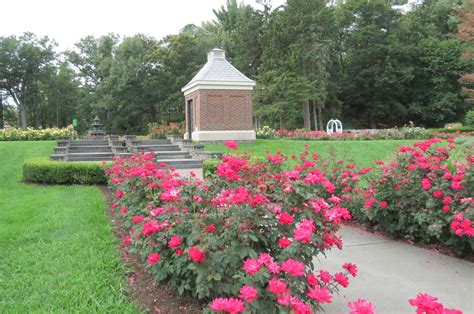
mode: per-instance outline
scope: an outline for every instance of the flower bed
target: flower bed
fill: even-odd
[[[183,125],[184,124],[176,123],[172,123],[166,124],[152,123],[148,124],[148,136],[153,139],[165,139],[167,135],[176,135],[183,136],[185,132]]]
[[[12,141],[45,140],[56,140],[62,137],[74,137],[74,130],[72,126],[67,128],[60,128],[36,129],[28,128],[24,130],[15,128],[0,129],[0,141]]]
[[[288,130],[284,129],[274,130],[268,127],[264,127],[256,130],[257,138],[268,139],[277,138],[295,140],[378,140],[390,140],[413,139],[426,139],[436,137],[443,138],[445,139],[460,136],[470,136],[474,135],[473,131],[438,132],[436,129],[432,130],[428,130],[417,127],[410,127],[387,129],[362,130],[346,131],[339,133],[328,134],[326,131],[310,131],[302,129],[292,130]]]
[[[417,143],[412,146],[402,146],[394,161],[388,164],[378,161],[376,166],[366,179],[371,183],[367,189],[356,189],[357,193],[351,207],[351,212],[359,222],[363,222],[394,237],[407,239],[424,244],[439,244],[453,249],[458,255],[472,254],[474,247],[474,228],[471,223],[474,218],[474,174],[472,164],[474,160],[472,152],[462,161],[454,161],[450,159],[451,150],[455,148],[453,139],[443,141],[437,137],[426,141]]]
[[[140,251],[150,270],[158,281],[165,281],[176,291],[181,294],[186,292],[199,299],[209,300],[214,299],[209,307],[214,311],[228,311],[231,307],[236,314],[245,308],[253,312],[276,312],[280,309],[292,309],[297,313],[307,313],[321,309],[324,303],[330,303],[336,290],[349,286],[349,278],[356,275],[357,267],[350,263],[342,264],[340,272],[333,274],[318,268],[314,262],[314,257],[334,247],[341,248],[343,243],[335,234],[343,221],[351,218],[345,206],[346,191],[352,189],[357,179],[357,174],[338,162],[331,172],[318,157],[305,151],[292,171],[283,171],[287,157],[280,155],[269,155],[267,161],[252,163],[247,156],[237,157],[226,155],[216,171],[217,175],[204,182],[196,178],[184,179],[171,172],[161,169],[151,161],[152,155],[136,155],[128,159],[116,160],[114,165],[106,170],[111,188],[115,191],[117,202],[112,206],[118,209],[131,233],[123,241]]]
[[[343,244],[336,234],[342,222],[351,219],[347,206],[354,210],[354,200],[366,199],[364,192],[373,194],[370,189],[363,191],[356,187],[362,176],[371,172],[370,168],[356,170],[355,164],[346,164],[343,160],[328,162],[305,150],[300,157],[290,157],[298,164],[290,170],[287,164],[290,158],[281,154],[267,155],[266,161],[251,161],[248,155],[239,156],[225,155],[208,180],[202,181],[194,177],[184,178],[169,170],[164,170],[152,162],[152,154],[135,155],[128,159],[119,159],[106,170],[110,187],[115,193],[116,202],[112,205],[120,214],[130,232],[122,241],[140,253],[149,270],[158,281],[164,281],[179,294],[185,293],[209,303],[206,312],[240,313],[246,311],[253,313],[310,313],[321,311],[325,303],[331,303],[337,291],[348,287],[349,278],[357,276],[357,266],[349,262],[342,264],[339,272],[330,273],[316,265],[313,258],[335,247],[341,249]],[[463,313],[453,309],[447,309],[432,296],[421,293],[414,299],[409,300],[409,304],[417,308],[417,313]],[[360,299],[347,304],[352,314],[374,314],[375,305],[365,300]],[[226,142],[228,147],[236,150],[236,143]],[[433,144],[417,144],[423,150]],[[389,207],[389,201],[381,202],[382,207]]]

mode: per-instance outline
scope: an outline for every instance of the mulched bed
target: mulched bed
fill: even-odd
[[[196,300],[188,296],[180,296],[164,284],[156,282],[151,274],[145,268],[141,261],[139,254],[129,252],[128,247],[121,242],[128,232],[123,225],[123,221],[111,207],[113,200],[113,195],[105,186],[101,186],[100,188],[108,204],[108,212],[117,240],[117,247],[126,266],[128,282],[127,282],[129,297],[137,302],[143,310],[149,313],[202,313],[202,310],[205,305],[201,304]]]

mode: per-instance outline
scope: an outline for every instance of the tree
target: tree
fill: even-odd
[[[226,7],[222,6],[219,10],[213,10],[217,19],[218,33],[221,40],[222,48],[226,49],[227,56],[238,69],[251,78],[256,78],[260,64],[262,49],[260,39],[263,28],[264,21],[263,12],[255,10],[252,6],[242,4],[238,5],[236,0],[228,0]]]
[[[461,75],[460,82],[468,96],[470,105],[474,105],[474,41],[474,0],[466,0],[464,5],[459,7],[457,10],[457,16],[460,22],[458,26],[457,32],[454,37],[464,43],[464,50],[462,56],[462,58],[465,62],[470,63],[468,69]]]
[[[393,108],[399,103],[397,96],[399,92],[399,74],[395,62],[390,58],[391,36],[397,27],[397,21],[400,14],[394,10],[383,0],[368,1],[364,0],[350,0],[338,7],[338,21],[345,51],[342,59],[344,71],[340,97],[344,103],[345,117],[357,117],[362,125],[376,128],[377,120],[384,119],[393,112]]]
[[[16,36],[4,37],[0,37],[0,80],[1,88],[7,91],[8,95],[12,98],[18,109],[20,117],[20,127],[25,128],[29,125],[28,116],[28,112],[33,115],[42,100],[40,87],[40,83],[45,81],[50,73],[56,56],[53,49],[55,45],[54,41],[50,41],[48,37],[37,38],[33,33],[25,33],[18,38]]]
[[[109,34],[98,38],[91,36],[84,37],[76,44],[74,49],[65,52],[66,58],[68,62],[75,70],[77,74],[79,83],[79,101],[75,113],[79,123],[79,131],[82,132],[86,130],[89,124],[96,114],[106,118],[106,111],[101,104],[101,100],[107,97],[105,95],[101,95],[98,91],[101,84],[110,74],[114,56],[114,52],[119,41],[119,37],[114,34]]]
[[[62,62],[46,82],[42,86],[43,93],[45,97],[44,109],[41,113],[42,125],[46,126],[67,127],[77,115],[76,111],[79,104],[80,92],[79,87],[79,83],[76,79],[76,75],[66,62]]]
[[[257,99],[262,101],[261,105],[266,106],[276,105],[281,107],[280,112],[283,124],[283,116],[288,117],[284,111],[299,112],[289,108],[291,106],[303,107],[303,124],[305,128],[311,129],[311,105],[315,106],[313,111],[315,130],[322,125],[323,114],[322,109],[326,106],[332,61],[330,55],[334,48],[334,11],[325,1],[291,0],[280,10],[273,11],[265,25],[262,41],[263,52],[260,70],[258,79],[263,86],[256,90]],[[261,112],[269,112],[267,109]]]

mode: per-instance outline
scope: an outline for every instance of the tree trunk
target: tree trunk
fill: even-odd
[[[27,127],[27,118],[26,109],[24,105],[22,104],[19,105],[20,117],[20,125],[22,129],[26,129]]]
[[[284,119],[283,114],[282,112],[280,115],[280,129],[284,129],[285,127]]]
[[[374,115],[371,113],[370,112],[369,118],[370,128],[372,129],[376,129],[376,124]]]
[[[322,105],[318,103],[317,107],[319,123],[321,130],[324,130],[323,120],[322,113]]]
[[[322,125],[318,124],[316,109],[316,101],[313,100],[312,106],[313,112],[314,126],[314,130],[317,131],[319,130],[318,125],[320,126]]]
[[[302,126],[306,129],[311,130],[310,110],[309,105],[309,100],[305,100],[304,104],[303,105],[303,110],[304,126]]]

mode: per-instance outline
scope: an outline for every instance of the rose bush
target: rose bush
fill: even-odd
[[[360,177],[352,165],[346,165],[342,160],[331,165],[305,150],[301,156],[289,158],[281,154],[268,155],[266,161],[251,161],[248,155],[237,156],[225,155],[211,179],[203,181],[195,177],[184,178],[153,163],[151,154],[135,155],[128,159],[118,159],[106,172],[117,200],[113,205],[120,213],[130,231],[124,242],[140,253],[150,270],[158,281],[165,281],[180,294],[187,292],[198,299],[212,300],[209,310],[237,313],[245,309],[255,312],[277,312],[281,309],[291,309],[296,313],[310,313],[321,309],[322,305],[331,301],[337,289],[348,287],[349,279],[357,274],[357,267],[350,263],[342,264],[341,271],[333,274],[317,267],[313,258],[334,247],[341,248],[343,243],[336,234],[342,222],[351,218],[346,206],[350,198],[347,193],[352,190]],[[297,164],[290,169],[288,163],[293,158],[291,165]]]
[[[303,129],[291,130],[281,129],[274,131],[273,136],[268,136],[264,138],[278,138],[296,140],[390,140],[413,139],[426,139],[435,137],[446,138],[444,139],[460,136],[470,136],[474,135],[473,131],[460,132],[460,131],[452,133],[440,132],[435,129],[427,130],[419,127],[407,126],[399,129],[395,128],[389,129],[359,130],[345,131],[341,133],[334,133],[330,135],[325,131],[311,131]]]
[[[388,164],[378,160],[376,167],[366,175],[370,185],[364,189],[357,189],[350,211],[361,222],[367,223],[375,229],[383,231],[392,237],[403,238],[426,244],[440,244],[454,249],[456,253],[460,255],[472,253],[474,246],[474,228],[472,224],[474,217],[474,176],[472,164],[474,160],[472,155],[464,156],[464,161],[450,160],[451,152],[455,147],[454,142],[451,138],[444,142],[438,137],[408,146],[402,146],[394,161]]]

